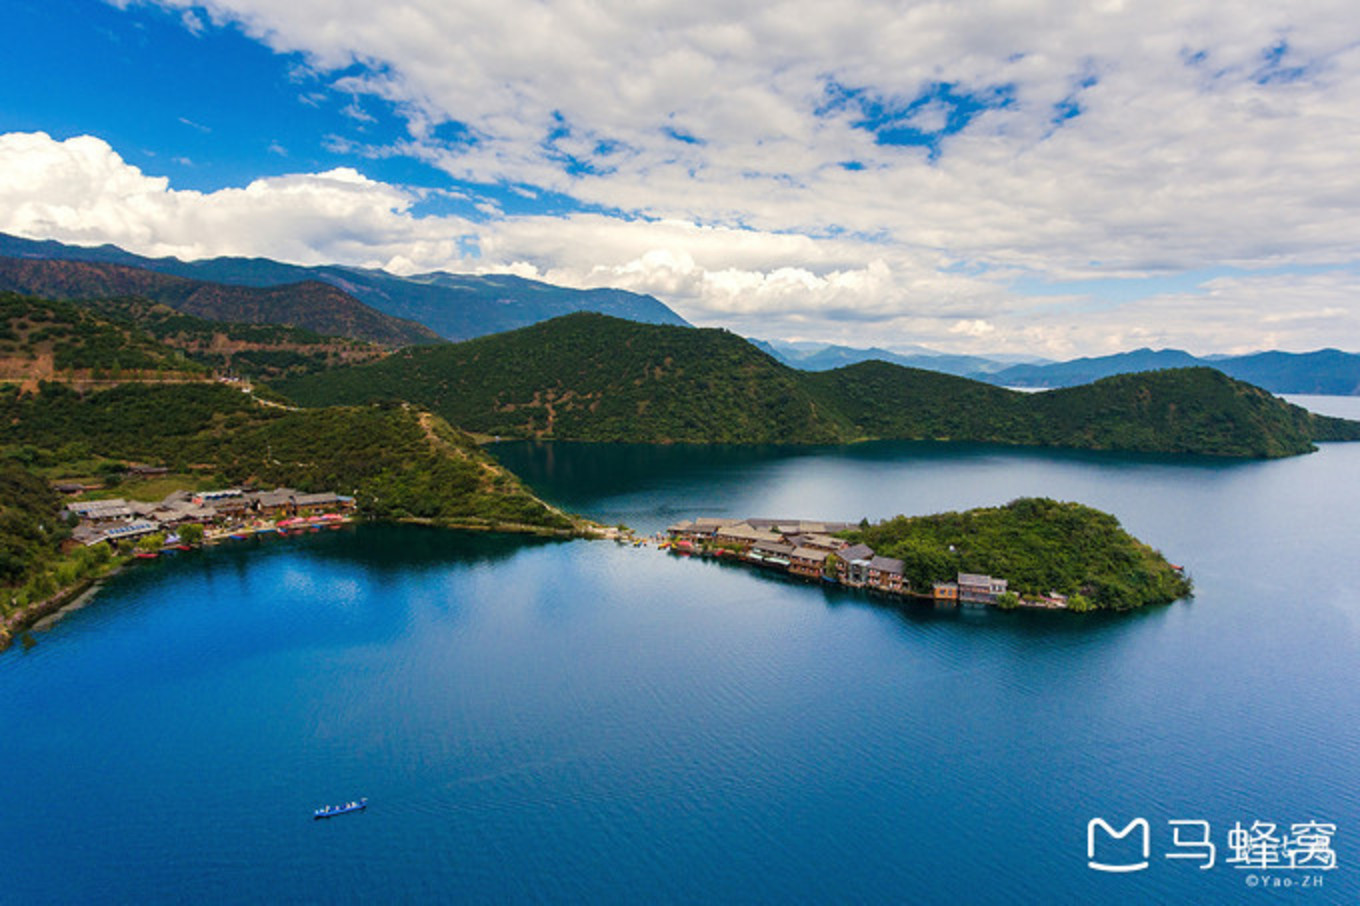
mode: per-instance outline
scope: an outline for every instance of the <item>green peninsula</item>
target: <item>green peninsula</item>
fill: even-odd
[[[1157,551],[1127,533],[1113,515],[1080,504],[1043,498],[1021,498],[1002,506],[914,517],[901,516],[841,533],[840,537],[900,561],[903,577],[914,589],[931,589],[935,584],[953,581],[960,573],[985,574],[1006,578],[1011,592],[1019,596],[1039,598],[1054,593],[1066,596],[1068,609],[1076,611],[1095,609],[1127,610],[1147,605],[1169,603],[1192,593],[1191,581]]]

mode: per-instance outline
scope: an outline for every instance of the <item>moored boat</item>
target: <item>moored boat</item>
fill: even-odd
[[[314,819],[318,819],[327,818],[342,814],[366,809],[367,799],[363,798],[336,806],[324,806],[314,811]]]

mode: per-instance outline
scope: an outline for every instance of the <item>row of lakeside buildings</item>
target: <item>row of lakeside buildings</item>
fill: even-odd
[[[327,514],[341,514],[354,509],[354,498],[332,493],[304,493],[288,488],[260,491],[230,488],[216,491],[175,491],[157,503],[146,503],[117,499],[72,501],[64,509],[79,520],[72,532],[72,541],[88,546],[104,542],[115,542],[163,532],[172,532],[188,523],[228,530],[255,520],[298,518]]]
[[[929,598],[943,604],[972,604],[995,605],[1008,588],[1008,579],[960,572],[954,581],[934,583],[930,589],[913,590],[905,576],[903,560],[876,554],[868,545],[851,543],[835,535],[855,527],[852,523],[752,518],[740,520],[703,517],[671,524],[667,530],[669,548],[681,553],[714,553],[810,580],[832,582],[852,588],[862,588],[895,595]],[[1026,607],[1067,608],[1066,596],[1052,592],[1039,598],[1021,600]]]

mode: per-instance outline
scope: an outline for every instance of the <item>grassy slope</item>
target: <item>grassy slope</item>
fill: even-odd
[[[1039,394],[1023,394],[971,380],[879,362],[867,362],[821,373],[796,372],[728,332],[636,324],[599,315],[570,315],[527,328],[450,346],[408,350],[379,362],[286,382],[279,388],[307,406],[401,398],[430,408],[470,430],[507,436],[592,441],[786,443],[827,443],[872,438],[969,440],[1021,444],[1262,457],[1308,452],[1314,440],[1360,439],[1360,423],[1322,419],[1206,367],[1117,376],[1087,386]]]

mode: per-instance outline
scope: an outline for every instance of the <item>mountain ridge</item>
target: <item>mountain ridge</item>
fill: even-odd
[[[393,347],[442,341],[437,334],[423,325],[383,313],[329,284],[313,280],[266,287],[253,287],[216,283],[116,263],[32,258],[0,257],[0,290],[67,301],[139,296],[187,314],[213,321],[260,324],[276,324],[306,328],[322,335],[345,336]]]
[[[999,385],[1049,389],[1074,386],[1112,375],[1158,370],[1163,368],[1205,366],[1214,368],[1234,378],[1256,384],[1274,393],[1312,393],[1334,395],[1360,395],[1360,355],[1327,348],[1305,353],[1292,353],[1274,350],[1235,356],[1198,357],[1182,350],[1172,349],[1155,350],[1146,347],[1126,352],[1041,365],[1022,364],[977,377]]]
[[[171,257],[153,258],[137,255],[110,244],[92,247],[76,246],[52,240],[32,240],[0,233],[0,255],[18,258],[65,260],[122,265],[174,276],[229,285],[263,287],[313,281],[333,286],[383,314],[419,323],[445,339],[462,340],[524,326],[574,311],[596,311],[646,323],[661,323],[688,326],[688,322],[655,297],[612,288],[573,289],[507,274],[463,275],[437,271],[406,278],[380,270],[330,264],[310,266],[296,265],[269,259],[224,256],[186,261]]]
[[[965,378],[873,361],[824,372],[798,372],[729,331],[638,324],[596,314],[576,314],[464,343],[404,350],[383,360],[280,383],[278,389],[307,406],[400,400],[427,407],[468,430],[508,437],[614,442],[775,443],[841,443],[872,439],[970,440],[1016,444],[1265,457],[1308,452],[1314,439],[1360,439],[1360,423],[1317,416],[1207,367],[1124,376],[1053,394],[1028,394]]]

